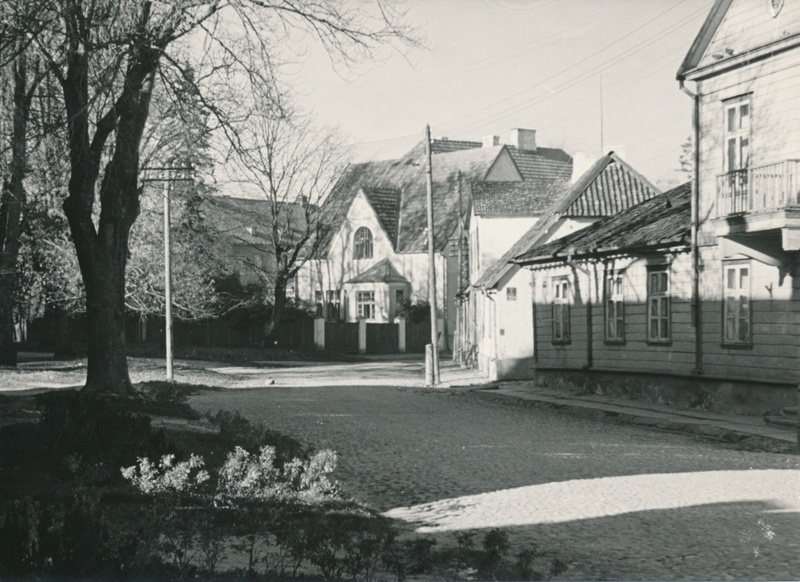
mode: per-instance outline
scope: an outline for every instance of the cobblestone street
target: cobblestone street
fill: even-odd
[[[565,579],[798,579],[800,575],[800,456],[746,451],[704,439],[569,415],[542,408],[526,408],[489,401],[467,391],[380,387],[277,388],[208,392],[192,397],[192,405],[199,410],[229,409],[317,447],[337,450],[340,460],[336,475],[346,493],[396,517],[420,520],[422,530],[452,542],[454,531],[503,526],[518,550],[532,543],[571,564]]]

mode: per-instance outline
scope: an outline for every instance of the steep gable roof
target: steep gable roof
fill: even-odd
[[[377,263],[366,271],[356,276],[345,282],[346,284],[367,283],[409,283],[407,279],[401,275],[387,258]]]
[[[381,224],[388,236],[393,246],[397,245],[397,239],[401,197],[401,191],[393,188],[379,188],[367,187],[362,189],[365,196],[373,208]]]
[[[330,193],[322,209],[321,239],[315,257],[320,258],[326,255],[336,233],[346,219],[346,215],[355,196],[362,188],[369,199],[367,192],[382,192],[376,199],[379,206],[384,207],[386,190],[401,191],[397,224],[396,249],[400,253],[423,252],[426,248],[427,208],[424,148],[416,147],[400,159],[351,165],[347,168]],[[458,222],[458,195],[456,187],[460,170],[463,184],[484,179],[492,165],[503,150],[504,146],[474,148],[438,154],[432,162],[435,249],[443,249]],[[383,217],[389,222],[388,212]]]
[[[687,72],[695,68],[699,63],[706,51],[719,25],[723,19],[733,1],[734,0],[716,0],[699,32],[682,63],[677,74],[677,79],[682,79]]]
[[[687,183],[656,197],[626,209],[613,216],[601,220],[583,229],[544,245],[533,248],[517,256],[514,261],[521,264],[534,264],[561,261],[568,257],[576,258],[623,252],[637,252],[677,246],[690,246],[690,228],[691,184]]]
[[[543,179],[513,182],[497,181],[489,181],[475,182],[471,184],[473,211],[477,216],[494,217],[524,217],[540,215],[552,206],[552,204],[562,196],[567,188],[565,182]]]
[[[550,209],[496,262],[488,268],[472,287],[486,289],[494,287],[510,272],[516,269],[513,263],[515,257],[526,253],[547,237],[549,230],[563,217],[597,217],[606,211],[606,216],[617,213],[622,209],[657,196],[660,191],[612,151],[601,158],[580,177],[564,196],[554,202]]]

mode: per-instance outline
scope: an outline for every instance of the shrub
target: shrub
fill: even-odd
[[[120,469],[123,477],[143,493],[148,494],[191,491],[210,478],[208,472],[202,469],[204,463],[203,458],[192,454],[188,461],[175,463],[175,455],[168,454],[162,457],[159,463],[153,463],[146,457],[138,459],[138,465]]]
[[[408,298],[398,307],[397,313],[399,317],[403,317],[408,321],[414,323],[430,322],[430,303],[427,301],[417,300],[412,303]]]
[[[276,431],[270,430],[262,424],[254,425],[238,413],[221,410],[214,414],[207,414],[208,419],[218,427],[220,439],[229,449],[238,446],[248,450],[258,450],[264,446],[274,447],[276,456],[275,463],[280,466],[294,458],[306,458],[310,452],[299,441]]]
[[[284,464],[282,468],[276,465],[276,452],[274,447],[268,446],[261,447],[259,455],[251,454],[243,448],[237,446],[227,459],[220,470],[217,488],[219,498],[224,500],[247,499],[298,499],[313,502],[337,496],[336,484],[331,484],[327,477],[336,467],[336,453],[326,450],[315,454],[308,461],[297,458]]]
[[[167,440],[163,431],[153,431],[149,416],[131,412],[125,408],[125,401],[116,399],[70,392],[43,394],[38,401],[42,413],[40,424],[46,449],[54,460],[60,463],[68,459],[69,470],[74,474],[92,474],[93,480],[102,481],[114,476],[118,467],[133,463],[138,455],[158,456],[167,449]]]

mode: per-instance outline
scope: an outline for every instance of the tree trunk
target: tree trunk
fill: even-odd
[[[125,268],[124,259],[113,261],[101,257],[94,257],[98,268],[93,270],[93,275],[86,279],[88,340],[88,366],[85,390],[89,392],[99,392],[123,395],[133,391],[128,369],[126,350],[125,283]]]
[[[265,338],[267,345],[271,344],[270,340],[278,329],[281,323],[286,304],[286,280],[278,275],[274,289],[274,300],[271,312],[265,328]]]

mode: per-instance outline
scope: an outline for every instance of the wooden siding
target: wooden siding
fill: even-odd
[[[795,50],[741,68],[701,82],[698,88],[701,95],[700,190],[700,213],[705,242],[713,244],[713,226],[710,221],[718,216],[716,205],[717,176],[725,172],[724,159],[724,101],[749,94],[751,107],[750,166],[755,167],[790,159],[800,159],[800,107],[795,106],[800,100],[800,50]]]
[[[713,55],[727,55],[726,50],[733,51],[733,57],[800,32],[800,4],[790,0],[786,1],[780,13],[774,18],[769,14],[766,0],[734,0],[724,19],[720,24],[700,63],[701,66],[713,64],[720,60]]]

